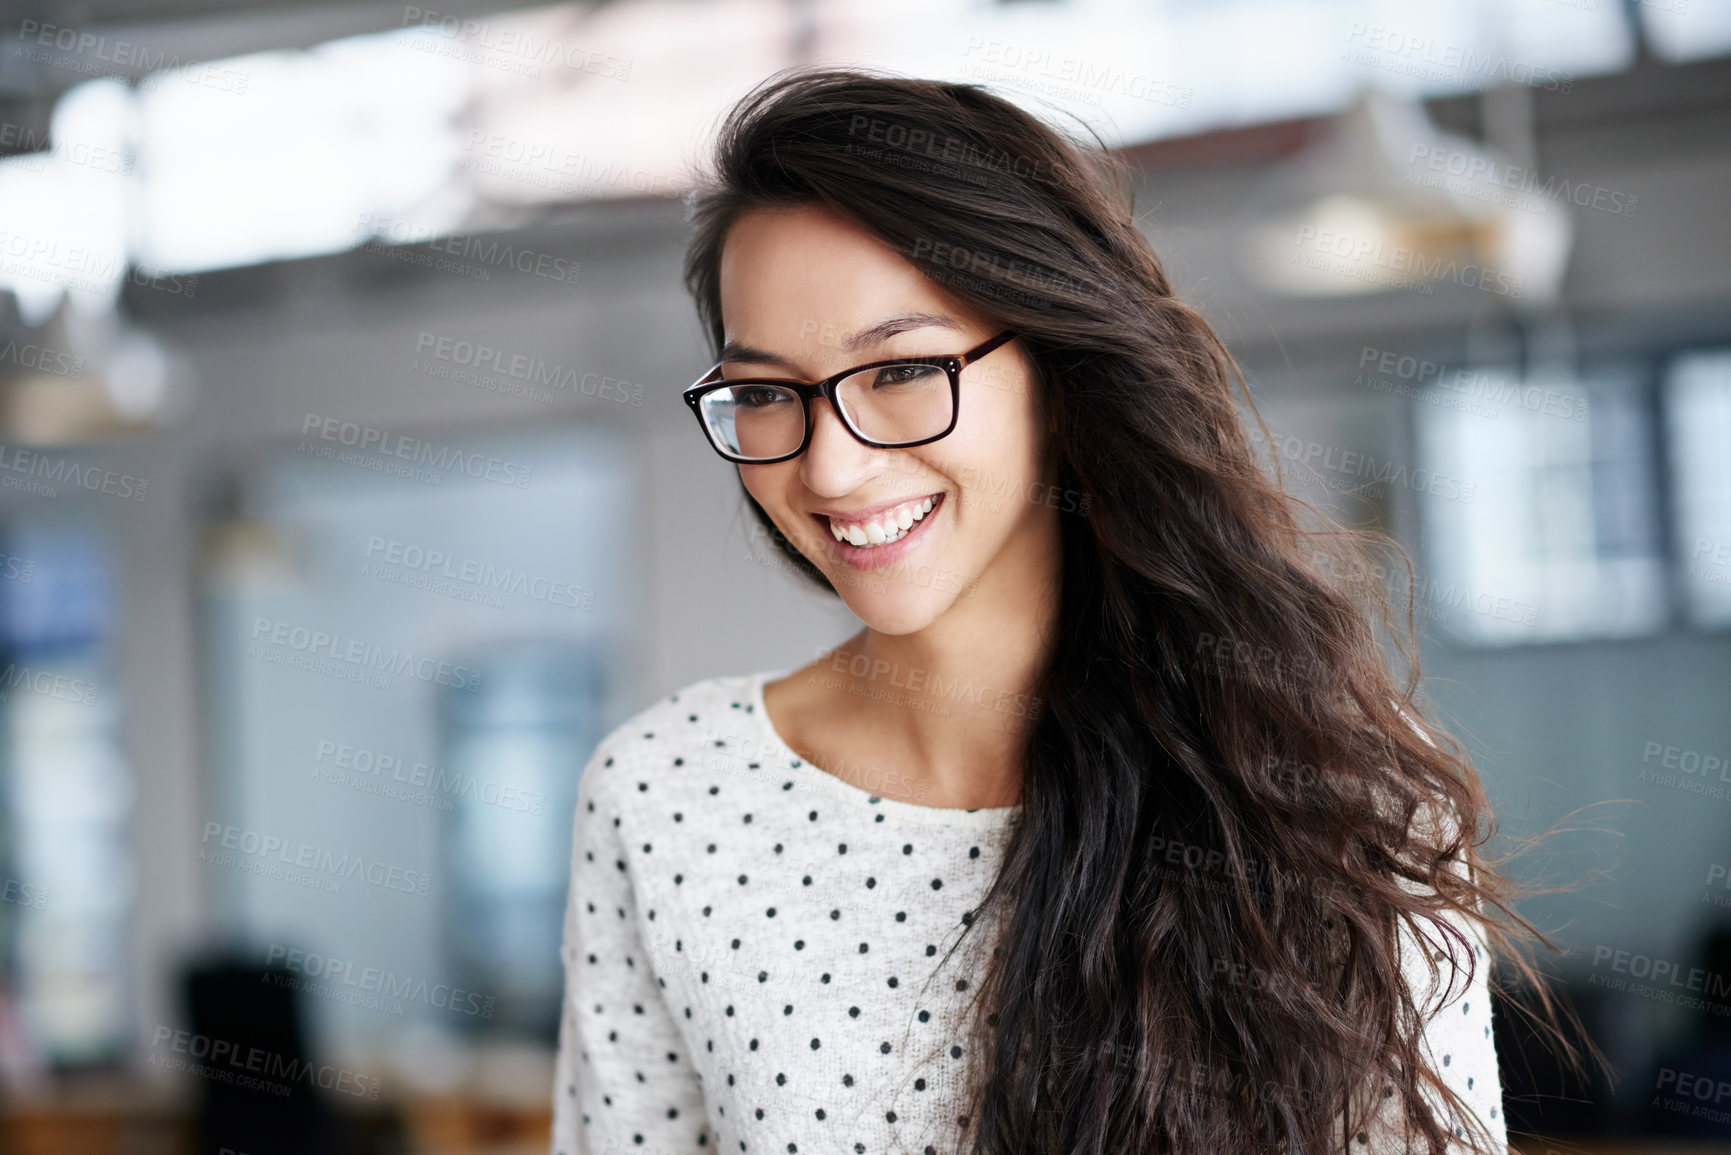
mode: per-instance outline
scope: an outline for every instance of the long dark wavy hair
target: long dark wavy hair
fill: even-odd
[[[1421,997],[1403,977],[1402,934],[1422,935],[1433,971],[1456,984],[1482,964],[1472,930],[1534,990],[1547,988],[1518,948],[1543,936],[1511,908],[1516,889],[1481,849],[1494,830],[1484,791],[1462,745],[1423,720],[1409,596],[1404,631],[1385,631],[1409,672],[1399,681],[1377,631],[1390,615],[1369,552],[1388,545],[1412,573],[1404,551],[1384,533],[1348,530],[1287,494],[1252,451],[1231,387],[1255,414],[1243,375],[1200,314],[1179,299],[1133,215],[1127,168],[1101,144],[1070,137],[980,86],[901,77],[873,70],[820,68],[778,73],[749,93],[722,122],[712,168],[687,203],[694,228],[684,274],[713,347],[723,342],[718,263],[730,225],[753,209],[821,204],[869,231],[949,293],[1019,333],[1053,424],[1061,489],[1082,494],[1087,516],[1062,516],[1059,623],[1034,695],[1044,704],[1025,736],[1020,807],[1000,871],[968,927],[990,922],[999,936],[974,997],[967,1133],[975,1155],[1334,1151],[1378,1116],[1419,1149],[1442,1152],[1453,1131],[1426,1102],[1459,1111],[1475,1150],[1493,1143],[1421,1056]],[[793,569],[834,593],[833,587],[746,492],[753,515]]]

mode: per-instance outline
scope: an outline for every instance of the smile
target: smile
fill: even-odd
[[[941,501],[942,493],[914,500],[885,511],[869,520],[850,523],[826,516],[830,531],[838,542],[846,542],[858,548],[867,549],[894,543],[907,536],[935,507]]]

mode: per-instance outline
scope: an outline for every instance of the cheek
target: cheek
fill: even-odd
[[[981,389],[975,399],[976,404],[951,437],[957,441],[951,454],[957,461],[972,467],[975,476],[992,481],[999,489],[1039,477],[1045,433],[1032,397],[1019,383],[1013,388]]]
[[[776,465],[737,465],[738,474],[745,489],[755,501],[774,517],[780,518],[781,496],[786,490],[787,462]]]
[[[775,476],[778,466],[738,466],[740,478],[747,493],[785,534],[789,527],[787,521],[788,516],[778,495],[783,492],[779,479]]]
[[[740,477],[747,491],[768,516],[784,538],[809,559],[821,554],[826,544],[827,534],[808,517],[798,512],[789,496],[798,486],[798,459],[773,465],[738,466]]]

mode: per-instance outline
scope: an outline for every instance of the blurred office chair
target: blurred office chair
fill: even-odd
[[[189,966],[183,989],[191,1035],[180,1057],[196,1064],[201,1093],[194,1133],[196,1155],[357,1155],[319,1086],[335,1078],[336,1071],[309,1056],[299,1001],[289,971],[240,961],[213,959]]]

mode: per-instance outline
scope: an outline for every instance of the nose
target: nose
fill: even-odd
[[[799,459],[801,479],[811,491],[829,497],[838,497],[854,490],[875,471],[879,454],[887,452],[862,444],[843,424],[835,408],[826,398],[815,398],[810,407],[812,429],[808,447]]]

